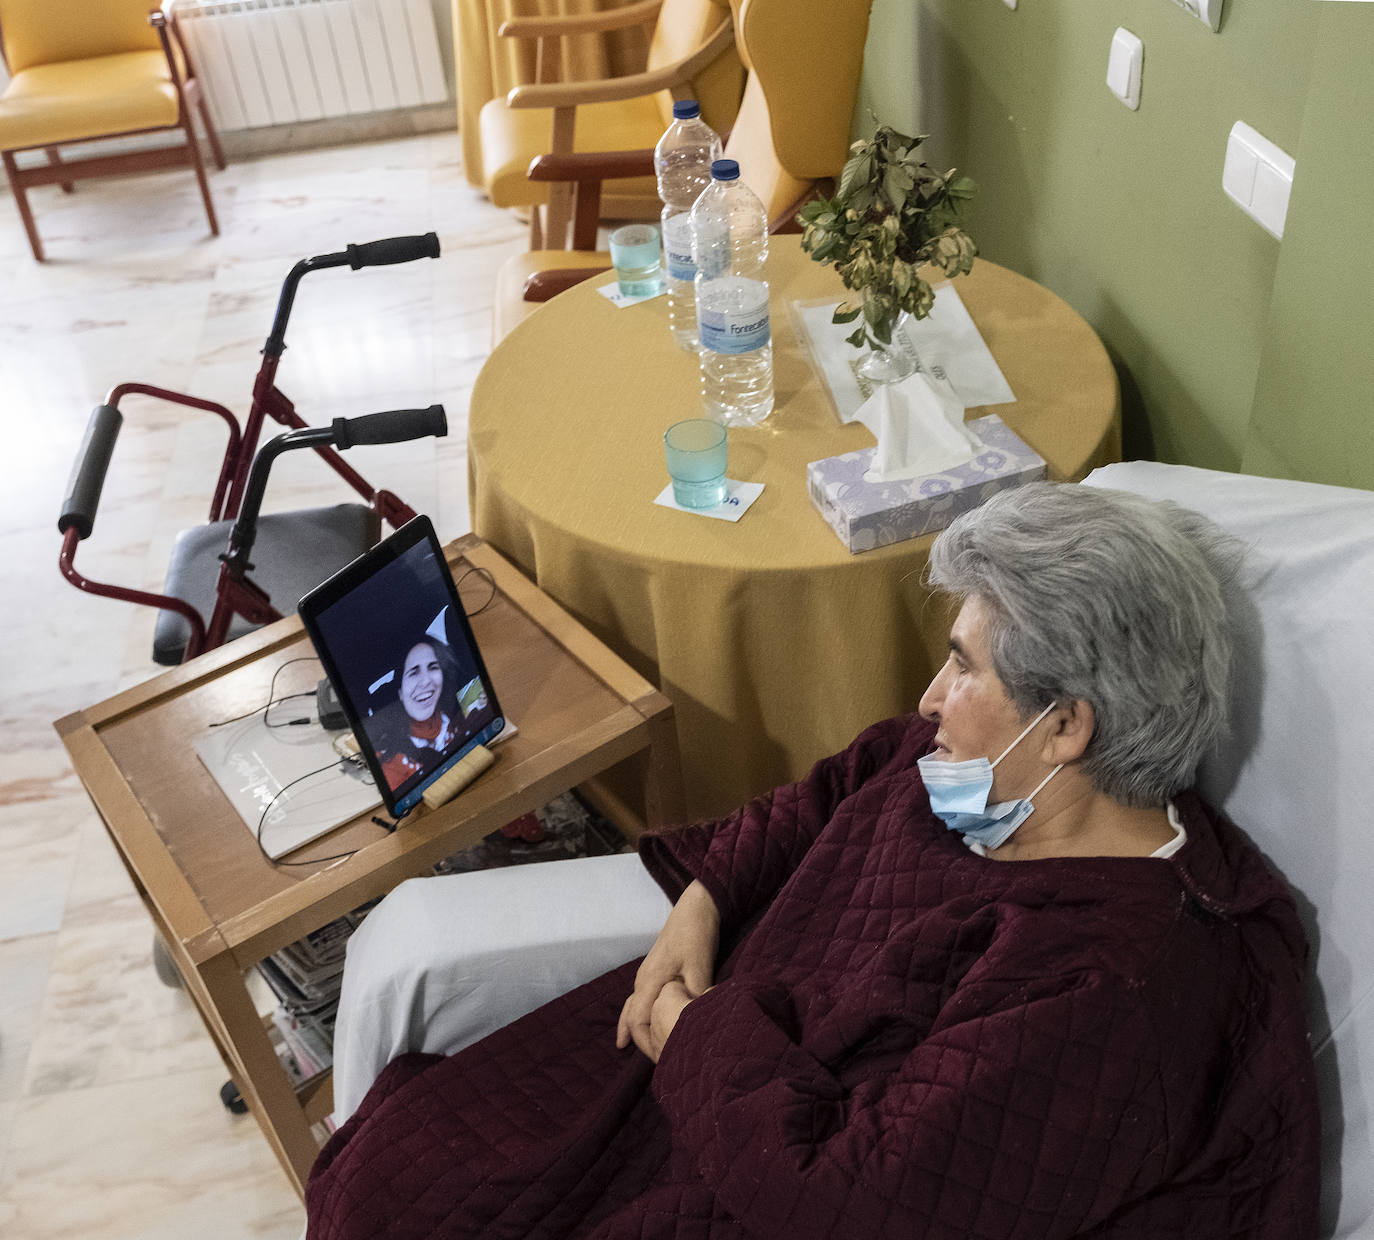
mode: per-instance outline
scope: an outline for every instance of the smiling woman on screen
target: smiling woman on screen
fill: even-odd
[[[416,643],[408,649],[397,671],[397,698],[403,716],[399,719],[394,711],[384,711],[380,717],[385,721],[378,739],[378,749],[385,776],[394,790],[413,775],[435,764],[455,738],[461,722],[461,713],[456,708],[447,659],[436,642],[425,640]]]

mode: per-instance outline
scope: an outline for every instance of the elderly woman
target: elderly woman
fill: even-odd
[[[1230,649],[1222,590],[1235,557],[1200,517],[1124,494],[1043,484],[999,495],[954,523],[934,544],[931,580],[962,600],[943,665],[913,715],[877,724],[805,777],[715,822],[651,835],[640,842],[643,867],[675,903],[643,960],[594,978],[596,960],[581,960],[584,984],[454,1055],[399,1054],[323,1151],[308,1188],[311,1236],[784,1237],[1310,1237],[1316,1230],[1318,1124],[1303,1001],[1305,946],[1289,895],[1244,836],[1189,792],[1199,761],[1224,724]],[[466,994],[495,995],[516,969],[464,943],[463,925],[487,915],[518,923],[509,881],[484,904],[445,879],[406,884],[371,916],[350,948],[339,1048],[339,1108],[347,1117],[381,1062],[398,1052],[462,1045],[515,1013],[503,1007],[457,1015]],[[606,861],[567,922],[651,919],[662,906],[651,883],[618,869],[614,900],[603,888]],[[526,971],[535,992],[560,966],[537,956]]]

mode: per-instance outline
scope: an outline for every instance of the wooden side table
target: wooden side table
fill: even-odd
[[[482,541],[470,535],[446,548],[457,578],[467,566],[489,569],[498,587],[492,603],[472,623],[505,713],[518,724],[518,734],[500,746],[497,765],[437,812],[420,809],[389,835],[364,815],[285,859],[322,858],[317,866],[282,867],[269,862],[190,744],[211,723],[265,705],[274,672],[289,660],[314,653],[296,617],[288,618],[98,705],[58,720],[57,730],[234,1081],[299,1193],[319,1149],[311,1126],[332,1111],[332,1087],[326,1074],[295,1090],[283,1070],[245,985],[245,972],[264,957],[414,876],[429,873],[438,861],[569,788],[611,771],[643,797],[649,825],[679,817],[681,790],[671,704]],[[305,662],[282,672],[277,695],[314,686],[320,669]],[[614,801],[600,806],[633,836],[642,826]],[[487,585],[462,587],[467,606],[481,604]]]

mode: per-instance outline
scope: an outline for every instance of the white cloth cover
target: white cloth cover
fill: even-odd
[[[340,1125],[355,1111],[374,1080],[392,1058],[409,1051],[453,1053],[554,998],[648,951],[672,906],[634,854],[627,854],[488,870],[404,881],[373,910],[349,941],[335,1035],[334,1118]]]
[[[1370,780],[1374,751],[1374,493],[1139,462],[1096,469],[1086,483],[1169,499],[1203,514],[1251,547],[1252,565],[1238,611],[1241,646],[1229,740],[1205,763],[1200,780],[1203,793],[1246,830],[1294,888],[1315,954],[1311,1017],[1323,1108],[1323,1237],[1374,1239],[1374,1105],[1374,801]]]

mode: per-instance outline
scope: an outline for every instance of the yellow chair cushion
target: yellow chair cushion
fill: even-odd
[[[40,65],[18,72],[0,98],[0,148],[11,150],[99,137],[126,132],[169,127],[178,123],[178,100],[165,57],[160,49],[122,53],[83,60]]]
[[[157,31],[150,26],[147,15],[154,6],[153,0],[0,0],[0,30],[11,75],[34,66],[81,60],[118,53],[158,49],[161,45]]]
[[[650,70],[666,67],[686,58],[705,43],[710,35],[732,15],[730,0],[665,0],[659,12],[647,55],[646,67]],[[744,76],[738,53],[732,47],[693,79],[691,94],[700,104],[702,118],[722,135],[730,128],[738,107]],[[665,91],[655,97],[660,119],[659,134],[673,121],[671,96]]]
[[[529,276],[541,271],[585,267],[592,270],[611,268],[610,253],[602,252],[555,250],[541,250],[523,253],[508,259],[498,270],[493,316],[493,346],[498,343],[519,323],[523,321],[544,303],[524,301],[524,285]]]
[[[501,207],[522,207],[547,201],[547,184],[530,182],[525,175],[532,159],[552,149],[552,111],[541,108],[510,109],[502,99],[490,100],[478,115],[487,193],[493,203]],[[654,147],[662,133],[659,111],[653,96],[577,107],[573,146],[575,151],[615,151]],[[606,198],[647,196],[657,202],[657,188],[652,176],[605,182]],[[610,214],[603,204],[603,218]]]
[[[872,0],[788,0],[741,0],[736,32],[766,97],[771,118],[770,131],[777,160],[792,176],[807,179],[838,176],[847,158],[854,99],[861,74]]]
[[[747,81],[737,123],[724,148],[725,157],[738,161],[741,178],[764,204],[768,220],[772,224],[813,185],[813,181],[795,177],[781,164],[774,145],[768,105],[758,74],[752,72]]]

